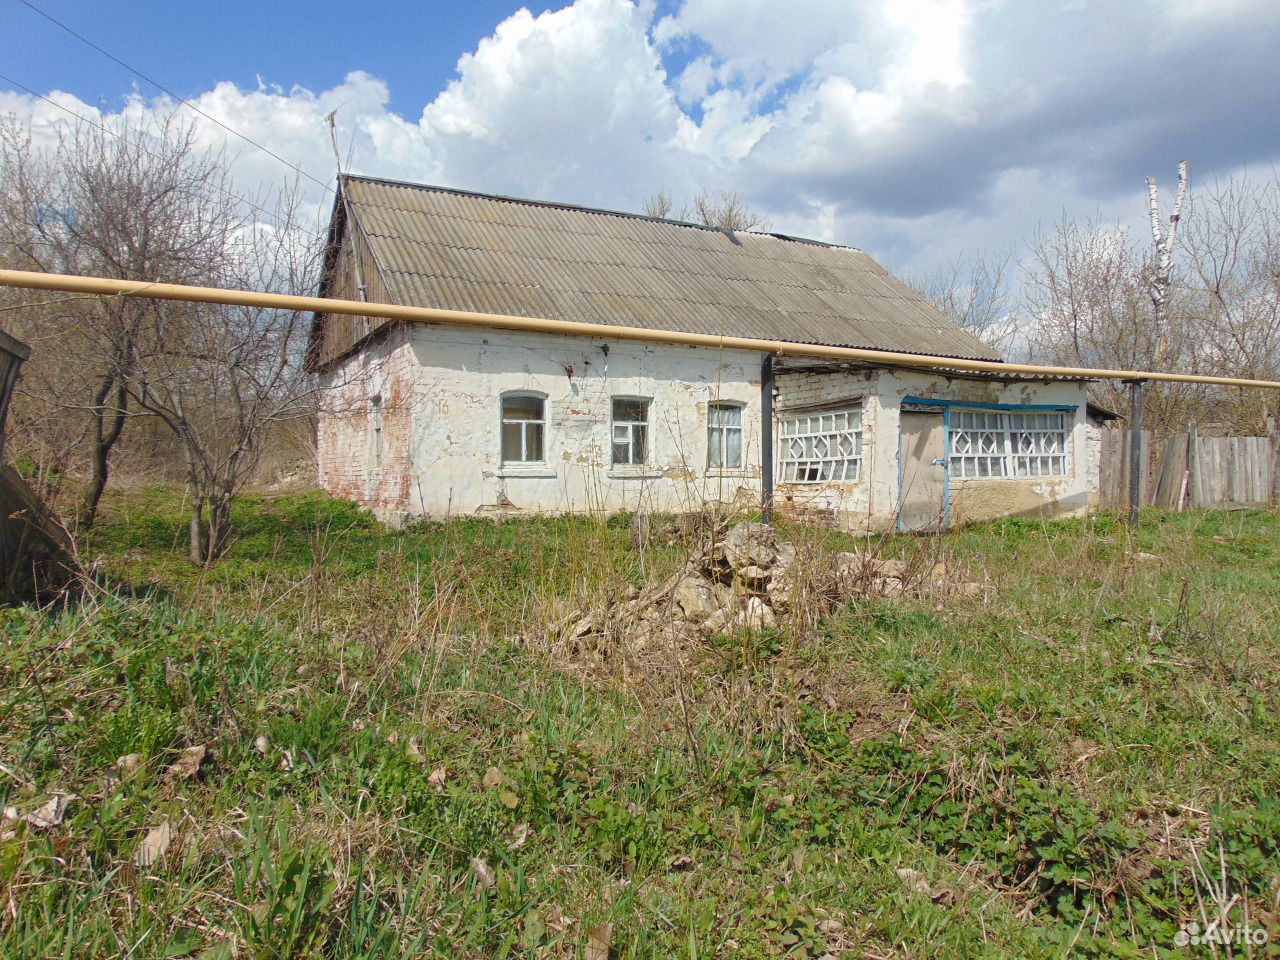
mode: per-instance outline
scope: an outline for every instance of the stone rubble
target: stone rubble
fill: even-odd
[[[763,631],[777,627],[780,619],[803,611],[816,617],[837,605],[868,597],[937,597],[943,594],[980,595],[980,585],[950,580],[944,563],[914,563],[848,552],[801,560],[794,544],[779,539],[773,527],[761,523],[741,522],[733,525],[719,524],[704,532],[700,546],[680,569],[658,585],[615,598],[596,611],[577,610],[554,626],[561,639],[572,644],[594,644],[600,639],[657,639],[694,640],[742,630]]]

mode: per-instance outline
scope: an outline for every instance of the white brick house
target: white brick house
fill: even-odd
[[[759,503],[773,473],[771,504],[821,512],[852,528],[931,528],[1009,514],[1040,516],[1079,514],[1089,505],[1084,382],[922,371],[900,367],[772,358],[759,352],[321,314],[315,320],[309,358],[325,389],[318,441],[320,480],[326,489],[392,519],[494,513],[695,509],[708,501],[743,499]],[[343,176],[331,228],[322,295],[486,313],[984,359],[998,356],[857,250],[762,234],[736,233],[644,217]]]

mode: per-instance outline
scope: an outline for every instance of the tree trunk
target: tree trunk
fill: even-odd
[[[211,498],[210,507],[209,534],[207,549],[207,563],[211,564],[222,556],[228,547],[231,531],[231,506],[232,498],[229,493],[224,492],[215,499]]]
[[[122,431],[125,421],[128,396],[124,379],[114,374],[108,374],[103,380],[95,399],[94,412],[92,462],[92,477],[79,516],[78,529],[82,531],[90,529],[95,521],[98,508],[108,482],[110,454]],[[115,394],[114,408],[108,410],[106,402],[114,387]]]
[[[189,559],[192,564],[199,565],[204,562],[203,539],[203,529],[204,519],[203,500],[192,487],[192,502],[189,523]]]

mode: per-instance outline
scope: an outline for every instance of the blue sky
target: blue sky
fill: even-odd
[[[660,188],[681,199],[703,189],[736,191],[777,230],[864,247],[897,271],[922,271],[982,251],[1021,250],[1032,233],[1065,213],[1142,227],[1146,174],[1171,181],[1179,158],[1190,160],[1193,182],[1246,172],[1270,177],[1280,155],[1280,125],[1273,119],[1280,81],[1280,10],[1272,0],[789,0],[588,0],[526,7],[488,2],[457,4],[176,3],[34,0],[35,4],[209,113],[328,184],[336,172],[324,117],[334,110],[348,166],[357,172],[539,198],[634,210]],[[105,123],[143,123],[178,109],[210,147],[226,149],[243,189],[271,188],[289,169],[193,113],[14,0],[2,0],[6,28],[0,35],[0,73],[58,103],[56,107],[0,81],[0,111],[28,124],[37,143],[51,143],[73,114]],[[328,205],[324,189],[307,185],[319,216]]]
[[[150,0],[111,3],[100,0],[40,0],[34,5],[183,97],[197,96],[221,80],[252,88],[259,82],[321,90],[340,82],[350,70],[367,70],[386,80],[392,93],[390,109],[412,117],[453,77],[459,56],[475,47],[500,22],[523,5],[536,14],[550,8],[552,4],[496,2],[488,0],[454,3],[311,3],[229,0],[208,3]],[[0,36],[0,71],[41,92],[61,88],[90,104],[113,104],[136,83],[144,93],[156,92],[135,75],[88,47],[16,0],[4,0],[6,28]]]

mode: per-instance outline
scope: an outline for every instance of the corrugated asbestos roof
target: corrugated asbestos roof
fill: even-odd
[[[394,303],[520,316],[981,359],[1001,359],[993,349],[946,319],[941,312],[859,250],[766,234],[725,231],[660,219],[344,175],[341,185],[350,209],[371,246]]]

